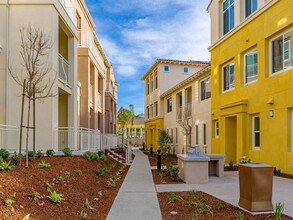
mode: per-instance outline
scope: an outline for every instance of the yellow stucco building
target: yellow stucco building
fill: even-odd
[[[208,8],[211,18],[211,44],[210,48],[211,56],[211,82],[212,89],[211,96],[212,146],[212,153],[222,153],[226,155],[226,162],[233,161],[238,163],[241,156],[247,156],[255,162],[265,163],[275,166],[283,172],[293,174],[293,142],[292,138],[293,126],[293,7],[293,0],[249,0],[245,1],[235,0],[212,0]]]

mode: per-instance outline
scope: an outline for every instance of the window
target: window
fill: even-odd
[[[199,145],[199,134],[198,125],[196,125],[195,128],[195,133],[196,137],[195,142],[196,145]]]
[[[155,116],[158,116],[158,102],[155,102],[154,106],[155,104]]]
[[[257,10],[257,1],[259,0],[245,0],[245,13],[246,17],[247,17],[253,13],[253,12]]]
[[[169,72],[169,66],[164,66],[164,72]]]
[[[158,75],[156,70],[155,75],[155,89],[159,88],[158,87]]]
[[[155,116],[153,114],[153,105],[151,105],[150,108],[150,117],[151,117]]]
[[[201,82],[201,100],[203,100],[207,99],[211,97],[210,81],[210,78],[207,78],[202,81]]]
[[[171,96],[168,100],[167,98],[167,112],[171,112],[172,110],[172,99]]]
[[[231,63],[223,67],[223,75],[222,73],[223,79],[222,79],[223,81],[223,91],[226,91],[231,89],[234,88],[234,63],[235,62]]]
[[[136,137],[141,137],[141,131],[140,133],[141,129],[140,128],[136,128]]]
[[[145,135],[145,130],[146,129],[142,128],[142,137],[146,136]]]
[[[154,85],[153,82],[153,75],[151,75],[150,78],[150,92],[152,92],[154,87],[152,86]]]
[[[175,144],[178,144],[178,128],[175,128]]]
[[[184,73],[188,73],[188,67],[184,67]]]
[[[171,133],[170,135],[171,137],[173,145],[174,143],[173,130],[173,128],[171,128]]]
[[[258,74],[258,58],[257,51],[253,51],[245,55],[245,83],[249,83],[254,81],[257,80]]]
[[[224,35],[232,29],[234,28],[234,0],[225,0],[223,4],[223,31]]]
[[[149,112],[149,108],[148,106],[146,110],[147,116],[147,118],[150,118]]]
[[[149,77],[146,81],[146,92],[148,96],[150,90],[149,89]]]
[[[256,115],[252,116],[252,142],[253,148],[259,148],[260,146],[260,120],[259,115]]]
[[[217,119],[214,124],[214,130],[215,134],[214,132],[214,137],[217,138],[219,137],[219,122]]]
[[[293,30],[290,31],[284,34],[273,40],[272,41],[271,45],[272,55],[272,73],[275,73],[282,70],[289,68],[293,66],[293,46],[291,42],[291,41],[293,37]]]
[[[206,124],[203,124],[203,145],[207,145],[206,139],[207,141],[206,136]]]

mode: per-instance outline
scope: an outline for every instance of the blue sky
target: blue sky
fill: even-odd
[[[85,0],[96,25],[96,32],[99,39],[106,54],[114,69],[116,80],[120,85],[118,89],[118,108],[123,107],[128,107],[132,103],[135,107],[135,114],[144,113],[144,83],[140,79],[157,58],[175,59],[184,60],[195,60],[210,61],[210,56],[208,49],[210,42],[210,20],[209,15],[206,10],[210,0]]]

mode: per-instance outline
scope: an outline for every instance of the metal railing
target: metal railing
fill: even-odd
[[[55,137],[55,143],[58,147],[58,152],[62,151],[64,148],[68,147],[74,152],[82,153],[86,151],[94,151],[108,149],[118,146],[122,143],[121,138],[114,134],[101,134],[99,130],[96,130],[84,128],[59,127],[59,128],[55,130],[54,139]]]
[[[74,1],[72,0],[59,0],[59,1],[65,10],[72,21],[76,26],[76,9],[75,11]]]
[[[18,151],[19,141],[19,136],[20,128],[17,126],[4,125],[0,124],[0,148],[3,148],[11,152],[16,152]]]
[[[59,55],[59,78],[61,78],[65,83],[70,84],[70,66],[67,60],[60,54]]]

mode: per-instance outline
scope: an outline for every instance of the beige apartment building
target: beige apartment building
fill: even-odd
[[[19,143],[19,132],[22,88],[11,77],[8,69],[21,78],[24,71],[23,63],[20,52],[21,51],[20,28],[29,26],[40,30],[45,34],[49,35],[52,42],[52,46],[47,57],[45,67],[50,69],[49,74],[42,80],[54,82],[51,93],[55,95],[40,102],[36,101],[36,144],[37,150],[53,149],[58,152],[65,147],[69,147],[76,151],[81,151],[106,145],[108,136],[101,136],[105,131],[105,116],[106,108],[105,101],[106,91],[110,90],[107,86],[107,74],[112,75],[108,80],[113,82],[112,90],[115,95],[117,88],[112,68],[95,34],[95,26],[86,6],[83,0],[74,1],[70,0],[40,0],[36,1],[30,0],[21,1],[12,0],[8,1],[0,1],[0,131],[1,135],[0,146],[13,151],[17,150]],[[30,132],[29,146],[32,146],[32,132]],[[25,105],[24,116],[28,113]],[[26,116],[23,123],[26,125]],[[116,98],[113,103],[118,103]],[[113,118],[117,117],[113,112]]]
[[[145,144],[148,149],[152,145],[155,151],[159,148],[157,140],[158,140],[159,130],[164,129],[165,127],[165,122],[164,118],[167,113],[172,112],[172,105],[173,101],[171,98],[167,101],[168,103],[163,102],[160,96],[181,82],[188,78],[193,74],[204,68],[209,65],[209,62],[197,61],[185,61],[166,59],[157,59],[154,63],[144,75],[141,79],[145,81],[145,95],[144,99],[145,111]],[[177,119],[173,118],[174,122]]]
[[[162,112],[164,112],[164,128],[172,138],[174,148],[176,153],[186,152],[186,147],[201,147],[208,153],[210,153],[211,139],[210,135],[211,131],[210,120],[210,99],[211,95],[210,76],[210,66],[207,66],[192,75],[180,83],[179,83],[161,95],[160,98],[163,104]],[[170,105],[172,99],[172,108]]]

